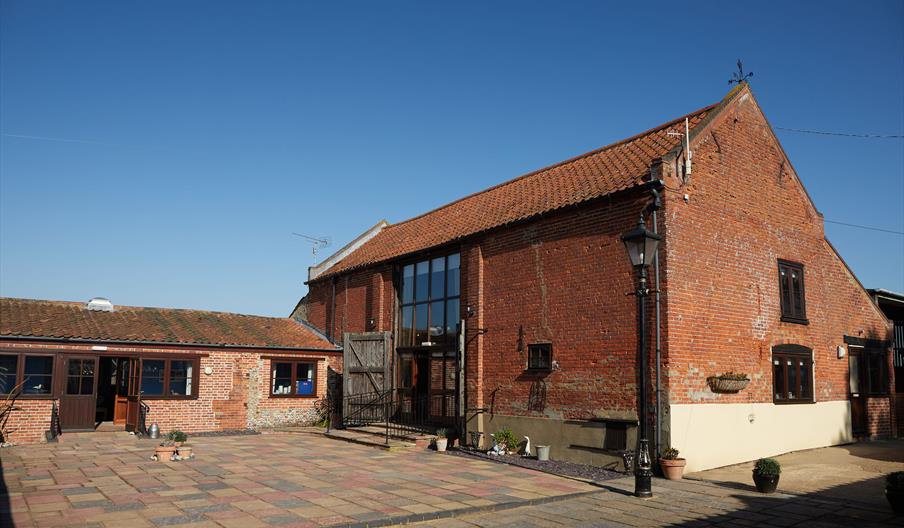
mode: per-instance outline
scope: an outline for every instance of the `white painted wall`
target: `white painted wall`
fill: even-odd
[[[803,449],[822,447],[852,442],[850,402],[846,400],[806,404],[777,405],[770,403],[731,404],[674,404],[670,408],[671,445],[679,450],[687,460],[686,473],[729,465]]]

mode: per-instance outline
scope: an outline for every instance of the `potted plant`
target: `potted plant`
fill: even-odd
[[[753,470],[753,477],[757,490],[762,493],[772,493],[776,490],[779,480],[781,472],[781,468],[780,464],[777,460],[770,458],[764,458],[757,461]]]
[[[898,515],[904,515],[904,471],[898,471],[886,475],[886,490],[885,488],[886,497],[893,511]]]
[[[181,447],[188,438],[187,434],[178,430],[169,432],[166,439],[172,441],[174,446]]]
[[[494,440],[499,449],[498,448],[500,454],[507,454],[516,452],[518,448],[518,441],[512,430],[508,427],[504,427],[493,435]]]
[[[435,444],[437,452],[445,452],[447,448],[448,441],[447,434],[447,430],[444,428],[440,428],[436,430]]]
[[[670,480],[678,480],[682,479],[684,468],[686,465],[686,460],[679,457],[679,451],[673,447],[669,447],[663,451],[660,457],[660,467],[665,477]]]
[[[170,460],[176,452],[176,447],[172,440],[167,439],[162,443],[155,448],[155,455],[157,458],[157,460],[164,461]]]
[[[738,373],[730,371],[716,376],[709,377],[707,380],[713,392],[726,393],[736,393],[742,390],[749,384],[750,380],[749,376],[744,373]]]

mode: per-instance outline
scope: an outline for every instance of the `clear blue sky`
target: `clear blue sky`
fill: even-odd
[[[0,295],[77,301],[105,295],[118,304],[185,307],[286,316],[305,291],[306,267],[313,263],[310,246],[291,232],[332,237],[334,250],[383,217],[396,222],[515,176],[617,140],[721,99],[738,57],[755,73],[751,84],[772,125],[854,133],[904,134],[904,2],[701,2],[657,3],[599,2],[58,2],[1,0],[0,19]],[[778,132],[799,174],[826,219],[904,231],[904,140],[856,139]],[[829,237],[866,286],[904,291],[904,236],[826,224]]]

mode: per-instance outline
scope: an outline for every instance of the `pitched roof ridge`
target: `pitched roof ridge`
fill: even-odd
[[[530,177],[605,151],[649,135],[676,124],[687,118],[712,110],[723,103],[720,101],[684,115],[677,118],[634,135],[567,159],[521,175],[467,195],[405,220],[390,224],[383,229],[388,230],[402,225],[426,216],[476,196],[480,195]]]
[[[121,305],[114,305],[114,311],[110,313],[125,312],[152,311],[174,311],[190,313],[224,315],[253,318],[283,320],[293,320],[289,317],[269,316],[210,310],[204,310],[188,308],[159,307]],[[73,301],[42,299],[36,299],[9,297],[0,297],[0,301],[13,301],[31,303],[51,304],[77,308],[84,308],[86,303],[78,301]]]

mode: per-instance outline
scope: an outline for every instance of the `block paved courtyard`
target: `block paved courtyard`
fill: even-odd
[[[197,459],[180,462],[154,462],[149,459],[156,442],[123,434],[98,433],[70,435],[58,444],[13,447],[0,450],[0,465],[5,489],[0,492],[0,527],[153,527],[368,526],[406,524],[441,527],[504,526],[548,527],[577,526],[754,526],[761,528],[792,526],[837,527],[904,526],[904,519],[893,517],[887,504],[843,500],[836,494],[762,495],[742,486],[729,486],[692,480],[676,482],[654,480],[655,499],[640,500],[630,496],[634,480],[627,478],[604,482],[602,487],[512,466],[418,450],[385,451],[308,434],[276,434],[191,438]]]
[[[814,495],[760,494],[755,491],[690,480],[672,481],[654,479],[654,498],[641,500],[629,495],[633,488],[633,477],[605,482],[608,490],[563,500],[496,511],[473,513],[452,518],[415,523],[417,528],[532,527],[577,527],[581,528],[600,527],[745,527],[768,528],[776,527],[845,528],[860,528],[904,526],[904,517],[895,517],[887,503],[879,505],[870,503],[850,502],[833,497]]]
[[[515,503],[597,490],[585,483],[518,468],[419,450],[392,452],[329,439],[313,434],[273,434],[190,438],[197,458],[180,462],[156,462],[148,460],[157,442],[120,433],[84,433],[65,437],[60,443],[4,448],[0,453],[5,490],[0,498],[0,526],[31,527],[75,526],[120,527],[190,526],[197,527],[318,526],[345,525],[378,520],[410,520],[420,514]]]

